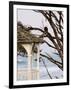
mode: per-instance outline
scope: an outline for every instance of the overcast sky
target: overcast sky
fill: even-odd
[[[45,19],[42,14],[34,12],[33,10],[28,10],[18,9],[18,13],[17,11],[18,15],[18,21],[20,21],[25,25],[29,25],[37,27],[41,27],[42,25],[42,19],[44,23]]]

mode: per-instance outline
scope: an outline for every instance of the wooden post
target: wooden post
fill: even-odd
[[[27,71],[28,69],[27,74],[27,78],[28,80],[32,80],[32,44],[23,44],[22,46],[26,49],[28,56],[28,68]]]
[[[32,55],[30,53],[28,56],[28,80],[32,80]]]
[[[38,43],[37,47],[37,51],[38,49],[37,54],[37,79],[39,79],[39,62],[40,52],[40,48]]]

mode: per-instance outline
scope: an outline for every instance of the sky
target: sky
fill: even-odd
[[[37,13],[32,10],[28,10],[18,9],[18,13],[17,11],[18,15],[18,21],[21,21],[24,25],[28,25],[37,27],[41,27],[42,25],[42,21],[41,23],[42,19],[44,23],[45,18],[43,17],[44,16],[39,13]]]

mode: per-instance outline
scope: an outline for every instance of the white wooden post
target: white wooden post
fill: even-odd
[[[32,80],[32,55],[30,53],[28,56],[28,80]]]
[[[23,44],[22,46],[25,48],[28,54],[28,67],[27,71],[28,69],[27,74],[27,79],[30,80],[32,79],[32,51],[31,53],[32,49],[32,44]]]
[[[39,62],[40,53],[40,49],[39,45],[41,44],[38,44],[37,47],[37,79],[39,79]]]

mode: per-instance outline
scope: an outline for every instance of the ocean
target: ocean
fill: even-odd
[[[48,70],[53,80],[54,79],[56,78],[57,79],[63,78],[63,71],[56,66],[56,65],[52,63],[47,60],[44,60]],[[23,57],[18,55],[17,65],[17,69],[20,70],[22,70],[27,69],[28,65],[28,62],[27,57]],[[38,78],[42,80],[43,79],[50,79],[50,78],[44,65],[42,61],[40,61],[39,64],[39,75],[41,76]],[[37,67],[37,61],[33,60],[32,61],[32,69],[36,69]],[[25,77],[24,79],[22,75],[18,75],[18,80],[26,80]]]

